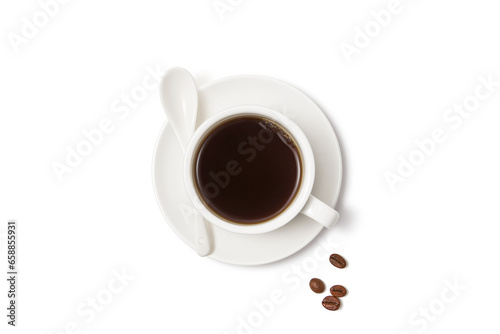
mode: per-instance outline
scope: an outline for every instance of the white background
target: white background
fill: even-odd
[[[79,329],[65,333],[368,333],[444,333],[499,332],[500,274],[498,270],[499,201],[500,86],[456,130],[442,119],[447,109],[474,93],[480,75],[500,81],[499,5],[491,0],[457,1],[401,0],[401,12],[348,63],[340,48],[341,42],[352,43],[357,30],[373,20],[369,13],[387,8],[389,1],[347,1],[233,0],[234,7],[220,18],[211,1],[118,1],[74,0],[64,4],[49,22],[15,52],[7,34],[21,34],[24,16],[29,19],[42,9],[35,0],[1,2],[0,85],[0,217],[4,234],[7,219],[16,218],[20,225],[19,327],[13,329],[6,325],[5,309],[1,316],[0,333],[64,333],[65,327],[75,321]],[[148,92],[147,98],[123,120],[110,106],[141,83],[148,67],[182,66],[191,71],[200,85],[228,75],[251,74],[271,76],[298,87],[315,100],[331,121],[341,142],[344,156],[345,178],[338,209],[342,217],[334,231],[326,231],[306,249],[279,263],[256,267],[238,267],[199,257],[176,236],[163,219],[154,197],[151,178],[151,161],[155,141],[165,119],[156,90]],[[393,192],[383,176],[387,171],[397,172],[398,156],[408,157],[416,147],[415,141],[428,138],[435,127],[443,128],[448,138]],[[113,120],[114,128],[83,162],[59,181],[50,164],[65,161],[66,146],[74,147],[85,138],[81,131],[93,129],[105,118]],[[88,298],[98,296],[122,267],[134,278],[89,322],[75,311]],[[328,312],[321,306],[322,295],[316,295],[308,289],[309,278],[321,277],[327,285],[344,284],[349,291],[339,312]],[[239,319],[258,318],[254,302],[268,299],[275,288],[283,293],[284,300],[255,327],[239,328]],[[350,265],[343,271],[330,266],[327,254],[319,262],[312,260],[319,241],[335,238],[335,250],[346,257]],[[447,279],[466,287],[448,304],[439,301]],[[6,306],[6,283],[2,278],[0,304]],[[1,241],[2,272],[5,267],[5,239]],[[303,278],[291,273],[293,266],[307,272]],[[431,307],[431,318],[425,319],[417,313]],[[301,282],[298,290],[283,276]]]

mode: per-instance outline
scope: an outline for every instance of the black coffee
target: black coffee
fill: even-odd
[[[194,170],[197,190],[207,206],[214,213],[223,219],[233,222],[245,224],[252,224],[264,222],[273,218],[285,210],[293,200],[300,186],[301,174],[301,159],[297,146],[290,134],[282,127],[271,120],[252,116],[232,118],[217,126],[203,139],[197,154]]]

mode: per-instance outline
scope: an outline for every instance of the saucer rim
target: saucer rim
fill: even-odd
[[[263,80],[268,81],[291,90],[291,93],[299,95],[313,104],[321,114],[323,119],[329,126],[331,133],[335,139],[335,143],[330,142],[329,145],[334,145],[336,156],[338,173],[337,174],[338,185],[333,193],[331,193],[332,201],[325,200],[326,203],[335,207],[338,201],[341,191],[343,183],[343,162],[342,153],[337,135],[331,123],[322,109],[318,106],[314,100],[297,88],[289,84],[277,79],[265,76],[255,75],[233,75],[214,80],[199,87],[199,91],[204,91],[210,88],[224,83],[228,81],[243,80]],[[155,171],[159,158],[158,149],[160,139],[165,136],[167,131],[174,131],[167,119],[162,126],[155,142],[151,168],[153,188],[157,202],[163,217],[178,237],[192,249],[191,241],[177,229],[168,217],[160,201],[159,191],[157,187],[157,177]],[[268,259],[263,259],[255,261],[227,259],[219,254],[210,253],[207,257],[222,263],[247,266],[262,265],[280,261],[298,252],[312,242],[324,229],[319,223],[317,231],[311,232],[311,237],[301,243],[290,252]],[[259,234],[257,235],[264,235],[275,232],[273,231]],[[314,193],[314,186],[311,192]]]

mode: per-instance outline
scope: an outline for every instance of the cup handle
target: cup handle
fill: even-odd
[[[339,213],[331,207],[318,199],[311,194],[304,207],[301,211],[301,213],[311,218],[330,230],[334,225],[335,225],[339,218]]]

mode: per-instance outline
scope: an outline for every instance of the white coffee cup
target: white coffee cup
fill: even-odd
[[[283,226],[299,214],[304,214],[327,228],[332,228],[338,220],[339,214],[333,208],[311,195],[315,176],[315,162],[313,152],[308,139],[299,127],[290,119],[276,111],[266,107],[254,105],[241,105],[224,110],[209,118],[197,128],[188,145],[184,162],[184,182],[187,193],[194,206],[206,220],[221,228],[233,232],[247,234],[254,234],[270,232]],[[200,196],[195,183],[194,170],[199,146],[210,131],[222,123],[232,118],[242,117],[243,116],[255,116],[270,119],[285,128],[293,138],[298,147],[302,161],[302,169],[300,187],[293,200],[284,211],[268,221],[256,224],[243,224],[226,220],[212,212]]]

